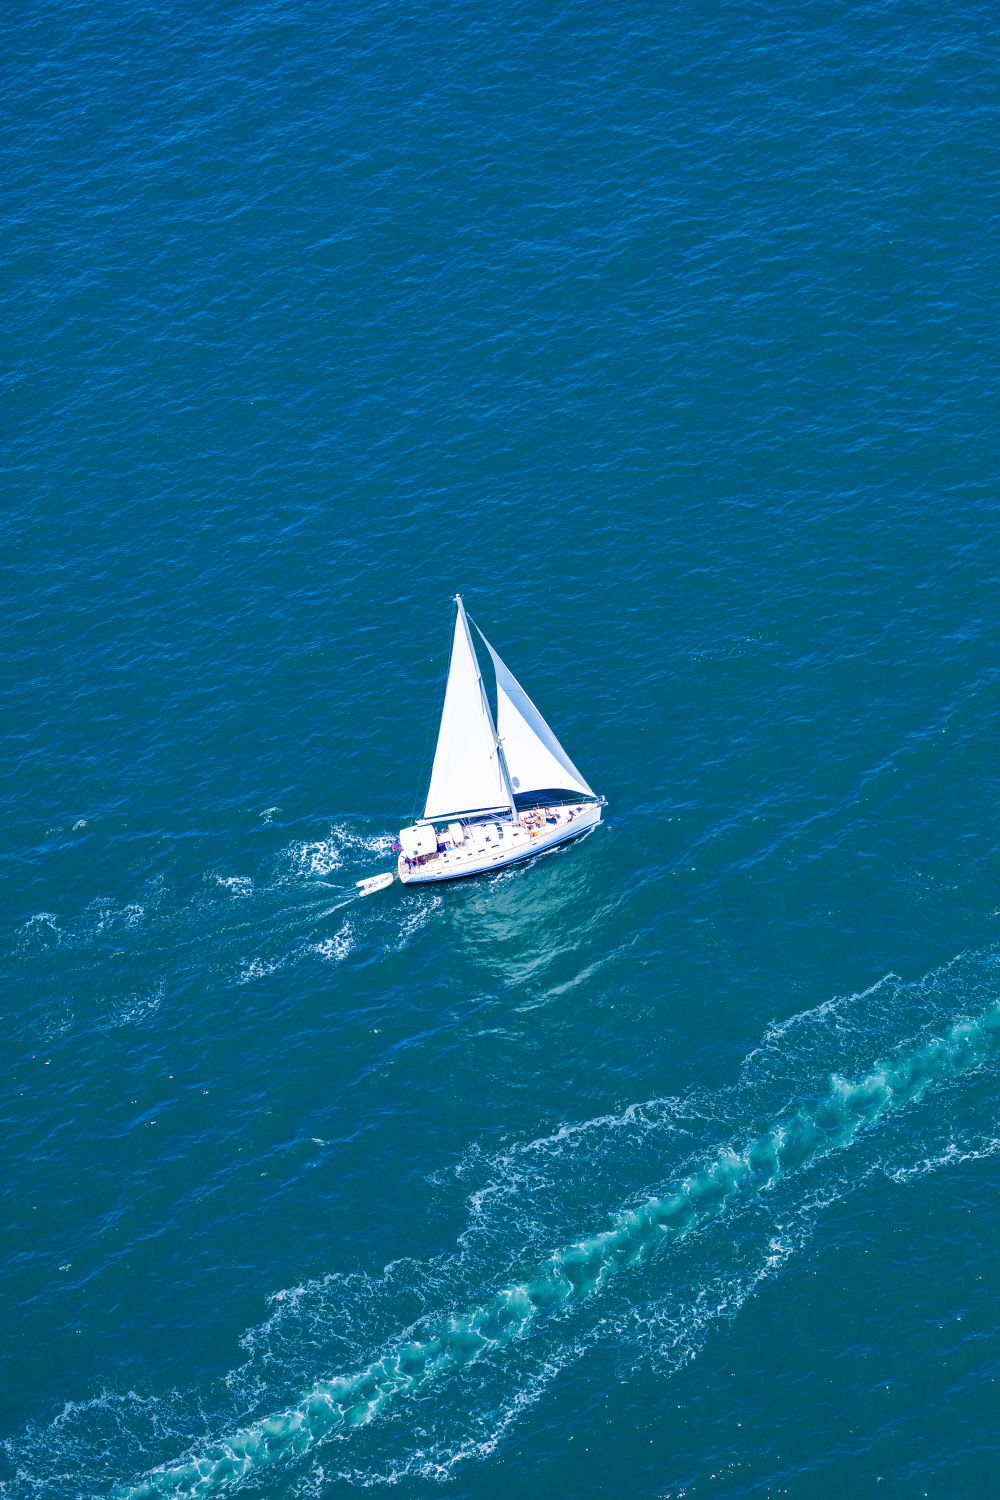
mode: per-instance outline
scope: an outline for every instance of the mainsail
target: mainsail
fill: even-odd
[[[484,636],[478,631],[492,658],[496,674],[498,735],[513,791],[520,796],[547,790],[567,790],[592,798],[596,795],[577,769],[532,701]]]
[[[456,596],[458,610],[447,687],[424,815],[425,820],[440,820],[448,817],[514,811],[512,795],[461,598]]]

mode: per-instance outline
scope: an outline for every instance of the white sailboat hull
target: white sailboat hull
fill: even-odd
[[[520,814],[516,819],[489,819],[465,825],[465,840],[459,843],[447,836],[439,836],[437,853],[414,859],[399,854],[398,875],[403,884],[443,881],[488,872],[536,855],[589,831],[601,821],[602,805],[597,801],[568,806],[560,805]]]

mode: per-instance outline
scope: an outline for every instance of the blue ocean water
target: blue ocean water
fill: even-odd
[[[702,7],[376,4],[352,13],[297,0],[205,8],[41,3],[6,23],[4,654],[2,720],[5,1213],[0,1488],[4,1500],[461,1494],[465,1498],[980,1496],[998,1492],[1000,974],[998,550],[998,34],[986,5],[718,3]],[[354,897],[422,802],[457,590],[609,804],[606,823],[580,843],[488,879]]]

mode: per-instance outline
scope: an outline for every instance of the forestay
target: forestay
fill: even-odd
[[[514,793],[521,796],[545,790],[567,790],[592,798],[596,795],[577,769],[532,701],[484,636],[478,631],[493,660],[497,684],[497,722],[499,739]]]
[[[513,801],[491,714],[461,598],[457,599],[458,610],[446,693],[424,815],[427,820],[494,812],[513,813]]]

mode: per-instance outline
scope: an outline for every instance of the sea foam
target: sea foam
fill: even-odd
[[[226,1490],[277,1464],[315,1465],[314,1452],[334,1440],[343,1444],[409,1403],[419,1403],[425,1438],[418,1447],[395,1432],[382,1457],[353,1468],[348,1447],[333,1457],[335,1472],[359,1482],[376,1467],[384,1479],[410,1474],[441,1477],[462,1461],[492,1450],[502,1433],[570,1361],[611,1330],[669,1370],[694,1356],[712,1326],[738,1312],[757,1285],[778,1273],[807,1241],[822,1211],[877,1174],[899,1182],[1000,1150],[990,1125],[960,1140],[950,1139],[948,1110],[934,1112],[934,1102],[995,1067],[1000,1049],[1000,1002],[982,1003],[983,982],[996,978],[993,955],[963,959],[910,986],[889,977],[859,995],[831,1002],[770,1028],[732,1091],[688,1100],[652,1100],[489,1155],[469,1156],[458,1172],[487,1178],[469,1197],[469,1227],[454,1258],[429,1265],[398,1261],[380,1281],[334,1276],[278,1296],[269,1322],[247,1336],[248,1364],[229,1380],[229,1390],[262,1403],[282,1351],[292,1354],[288,1368],[301,1368],[300,1350],[317,1345],[316,1328],[352,1309],[342,1327],[342,1368],[314,1378],[297,1398],[203,1442],[114,1493],[124,1500],[205,1496]],[[637,1194],[597,1227],[540,1251],[536,1208],[554,1177],[594,1168],[608,1142],[633,1141],[647,1168],[650,1141],[692,1147],[687,1165],[656,1191]],[[796,1078],[792,1098],[756,1127],[752,1118],[790,1071]],[[872,1040],[924,1012],[919,1030],[871,1055]],[[889,1126],[904,1114],[910,1122],[904,1161]],[[697,1142],[728,1123],[728,1137],[707,1154]],[[435,1423],[433,1391],[449,1392]],[[958,1008],[973,990],[981,996],[976,1009]],[[473,1413],[461,1403],[461,1389],[475,1396]],[[839,1051],[843,1067],[820,1067]],[[398,1331],[385,1333],[394,1308]],[[521,1244],[508,1242],[512,1225]]]

